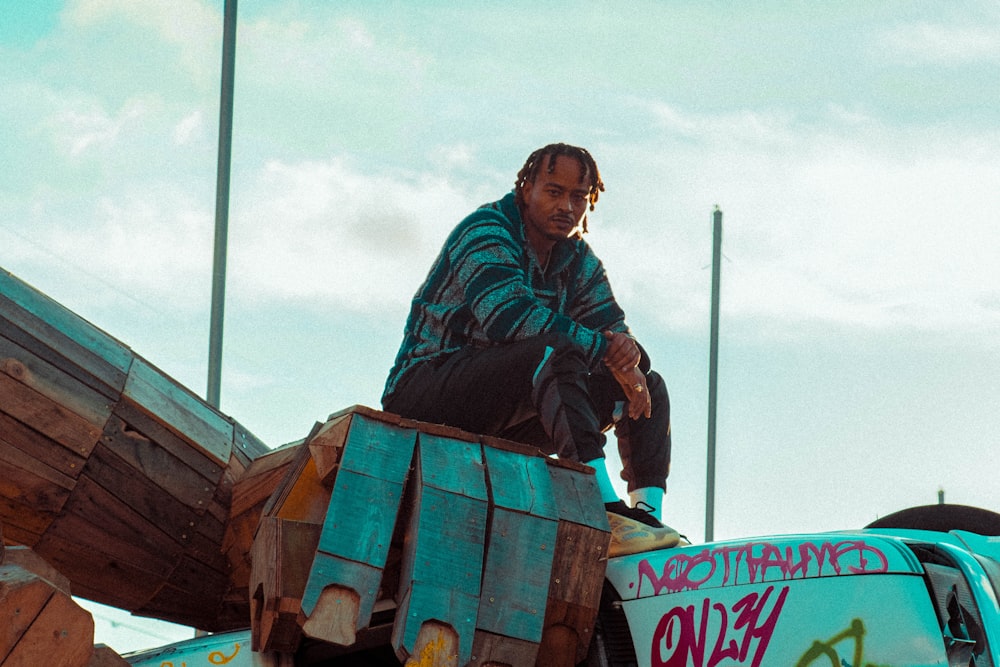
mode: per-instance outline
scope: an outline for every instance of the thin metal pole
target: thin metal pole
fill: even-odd
[[[708,414],[707,482],[706,487],[706,513],[705,536],[706,541],[714,540],[716,444],[717,381],[718,371],[719,304],[721,268],[722,213],[717,206],[713,213],[713,262],[711,308],[710,354]]]
[[[237,0],[225,0],[222,68],[221,79],[220,110],[215,221],[215,235],[207,392],[206,399],[215,408],[220,406],[221,377],[227,250],[233,104],[234,74],[236,35]]]

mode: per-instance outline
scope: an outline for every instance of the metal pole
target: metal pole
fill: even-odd
[[[708,428],[707,467],[705,540],[714,541],[715,481],[717,392],[718,358],[719,312],[720,277],[722,230],[722,213],[716,205],[713,215],[713,261],[711,311]]]
[[[222,70],[221,79],[220,110],[215,221],[215,236],[208,373],[207,401],[214,407],[220,406],[221,372],[227,252],[229,195],[231,155],[237,0],[225,0]]]

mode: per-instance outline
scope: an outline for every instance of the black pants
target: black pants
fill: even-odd
[[[668,391],[660,375],[647,369],[646,377],[652,403],[652,417],[631,420],[626,412],[616,421],[615,411],[626,399],[619,385],[607,371],[590,373],[582,350],[568,335],[552,333],[513,343],[487,348],[467,348],[442,358],[426,361],[408,371],[391,396],[382,401],[386,410],[413,419],[455,426],[476,433],[493,435],[537,446],[547,453],[582,462],[604,457],[605,431],[614,425],[623,467],[621,475],[630,490],[646,487],[665,488],[671,456],[670,410]],[[641,368],[649,369],[645,353]]]

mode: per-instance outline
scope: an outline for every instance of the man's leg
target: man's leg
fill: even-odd
[[[512,429],[536,419],[552,445],[545,450],[573,460],[588,460],[602,456],[605,442],[587,386],[588,369],[582,349],[565,334],[546,334],[522,341],[488,348],[465,348],[440,361],[426,361],[412,370],[384,406],[388,410],[410,418],[448,424],[474,432],[511,437]]]

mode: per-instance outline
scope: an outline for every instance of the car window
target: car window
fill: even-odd
[[[978,606],[961,571],[948,555],[931,546],[913,548],[924,568],[928,585],[937,610],[939,622],[950,666],[957,667],[995,667],[989,653],[981,616]]]

